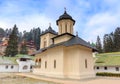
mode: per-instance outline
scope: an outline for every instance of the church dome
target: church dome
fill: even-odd
[[[72,17],[68,14],[67,13],[65,10],[64,14],[59,17],[59,19],[72,19]]]
[[[64,14],[59,17],[60,18],[56,21],[58,26],[58,21],[65,19],[69,19],[73,21],[75,24],[75,20],[68,14],[67,15],[66,9],[64,13]]]
[[[51,33],[52,34],[57,35],[57,32],[53,30],[51,26],[49,26],[49,28],[44,31],[43,31],[41,35],[43,35],[47,33]]]

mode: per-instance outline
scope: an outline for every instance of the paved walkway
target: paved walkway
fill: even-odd
[[[47,77],[38,75],[35,75],[31,73],[17,73],[17,75],[29,77],[41,80],[53,82],[63,84],[120,84],[120,78],[116,78],[106,77],[98,77],[91,79],[77,80],[61,79],[59,79]]]

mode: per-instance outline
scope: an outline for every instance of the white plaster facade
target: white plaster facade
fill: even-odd
[[[17,61],[19,65],[19,71],[17,72],[30,72],[31,71],[34,64],[35,64],[34,61],[30,60],[23,61],[17,60]]]
[[[0,64],[0,72],[18,72],[19,68],[20,67],[16,64]]]
[[[95,66],[95,69],[94,67],[96,74],[98,72],[102,72],[115,73],[120,73],[120,66]]]
[[[22,61],[20,59],[22,58],[20,58],[16,60],[18,62],[15,64],[11,63],[5,60],[0,60],[4,62],[0,64],[0,72],[28,72],[32,71],[32,68],[34,64],[35,66],[35,62],[33,60],[24,58],[27,59]]]

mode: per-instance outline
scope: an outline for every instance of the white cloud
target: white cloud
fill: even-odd
[[[97,35],[100,35],[102,37],[104,34],[109,33],[113,31],[114,31],[114,29],[118,26],[120,26],[120,24],[118,23],[120,23],[119,19],[120,15],[114,14],[112,14],[108,12],[104,13],[103,11],[103,13],[99,13],[95,15],[94,15],[86,22],[84,31],[83,32],[83,33],[88,35],[88,37],[84,37],[88,40],[91,41],[91,40],[95,42],[96,40],[95,35],[97,38]]]
[[[55,30],[57,30],[56,20],[58,19],[61,14],[63,14],[64,10],[64,6],[65,7],[67,8],[67,12],[76,20],[76,23],[74,27],[76,32],[77,31],[78,31],[81,37],[86,40],[89,41],[93,40],[94,42],[96,39],[97,35],[103,36],[105,33],[109,33],[113,31],[118,26],[120,26],[120,13],[119,9],[120,7],[119,3],[120,1],[118,0],[105,0],[101,1],[87,0],[88,1],[82,0],[76,0],[72,1],[68,0],[47,0],[43,2],[40,0],[21,0],[15,1],[17,0],[12,0],[10,1],[6,0],[6,2],[3,0],[4,3],[2,5],[0,4],[0,27],[7,28],[13,27],[14,24],[17,24],[19,30],[26,30],[28,31],[34,27],[39,27],[44,30],[44,29],[48,28],[50,22]],[[98,3],[99,2],[101,3]]]
[[[5,28],[9,28],[14,26],[14,24],[17,24],[18,27],[20,31],[21,31],[25,30],[30,31],[30,29],[32,29],[34,27],[39,27],[43,30],[49,27],[49,23],[51,23],[53,28],[54,27],[56,26],[52,24],[55,22],[50,18],[47,17],[47,16],[40,14],[35,14],[33,15],[29,15],[21,17],[14,18],[14,20],[10,20],[10,18],[8,19],[3,18],[1,22],[0,20],[0,26]]]
[[[34,2],[35,5],[34,1],[30,0],[31,1],[27,0],[15,1],[13,0],[11,3],[10,1],[2,2],[4,3],[0,5],[1,10],[0,11],[1,14],[0,19],[0,27],[7,29],[5,28],[11,28],[15,25],[13,24],[17,24],[18,27],[20,31],[26,30],[28,31],[34,27],[39,27],[43,30],[47,28],[48,28],[49,24],[50,23],[51,23],[53,28],[56,29],[55,22],[53,19],[54,18],[47,17],[50,15],[48,14],[43,13],[45,12],[40,12],[41,9],[39,8],[38,10],[38,6],[36,9],[36,7],[32,7]],[[38,5],[38,3],[35,4]],[[30,3],[32,4],[29,4]]]

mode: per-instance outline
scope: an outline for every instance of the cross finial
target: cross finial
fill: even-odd
[[[78,32],[76,32],[76,36],[78,36]]]
[[[64,7],[64,14],[66,14],[66,7]]]
[[[64,7],[64,11],[66,11],[66,7]]]
[[[49,23],[49,27],[51,27],[51,23]]]

